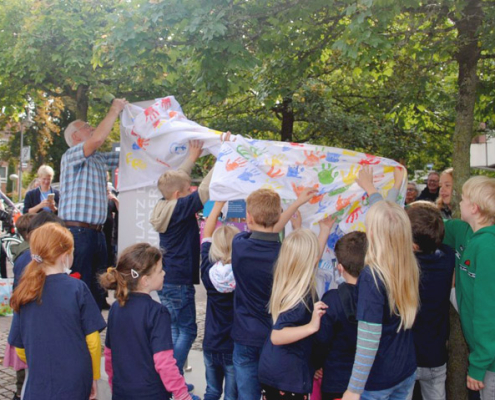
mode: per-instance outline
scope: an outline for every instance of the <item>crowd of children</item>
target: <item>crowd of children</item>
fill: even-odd
[[[159,234],[161,250],[143,242],[124,249],[116,265],[100,276],[101,287],[115,291],[116,301],[110,309],[104,349],[105,365],[114,399],[197,399],[183,377],[184,363],[197,334],[194,285],[202,281],[208,293],[203,347],[207,386],[204,400],[256,400],[321,398],[325,400],[412,399],[414,383],[418,380],[424,400],[446,399],[445,390],[450,297],[455,269],[455,301],[469,350],[467,387],[480,392],[483,400],[495,398],[495,274],[491,266],[495,257],[495,178],[473,177],[463,185],[460,220],[443,221],[451,209],[450,196],[443,196],[440,209],[432,203],[411,202],[405,210],[394,201],[405,174],[399,167],[396,171],[394,188],[385,200],[373,187],[373,171],[364,166],[355,181],[369,194],[370,207],[365,216],[366,232],[350,232],[335,244],[338,270],[345,281],[319,298],[316,293],[316,271],[333,224],[332,217],[321,221],[319,236],[306,229],[296,229],[281,241],[280,233],[302,205],[315,197],[313,188],[302,191],[295,202],[282,212],[280,195],[269,189],[255,190],[246,200],[248,232],[226,225],[216,228],[225,203],[216,202],[206,223],[201,244],[196,217],[209,197],[208,189],[211,172],[196,192],[190,193],[190,172],[202,149],[202,142],[191,142],[189,158],[177,171],[166,171],[157,184],[164,198],[158,202],[150,221]],[[8,342],[30,369],[23,399],[86,399],[95,397],[95,381],[100,377],[100,332],[106,325],[86,285],[64,273],[72,264],[73,237],[62,223],[44,221],[32,230],[34,219],[29,222],[29,263],[20,256],[12,307],[16,311]],[[150,292],[157,290],[162,304],[152,300]],[[443,174],[445,185],[453,183]]]

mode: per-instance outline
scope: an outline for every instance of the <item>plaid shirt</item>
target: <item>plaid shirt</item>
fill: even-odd
[[[60,199],[58,215],[64,220],[83,222],[91,224],[104,224],[107,214],[107,182],[106,171],[111,168],[118,167],[119,156],[119,152],[102,153],[96,152],[88,157],[84,157],[83,142],[65,151],[61,161],[60,192]]]

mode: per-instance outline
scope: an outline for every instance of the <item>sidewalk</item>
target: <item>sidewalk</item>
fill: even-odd
[[[205,291],[201,284],[194,287],[197,289],[196,300],[198,332],[198,336],[189,355],[188,364],[192,368],[191,372],[186,370],[185,375],[186,381],[194,385],[195,389],[193,393],[202,398],[205,392],[206,385],[205,378],[205,372],[202,349],[202,345],[204,330],[204,324],[206,305],[206,296]],[[0,317],[0,400],[12,400],[15,390],[16,374],[14,370],[3,366],[3,358],[10,328],[12,317]],[[102,357],[102,378],[98,384],[99,391],[98,400],[111,400],[111,395],[106,374],[104,370],[104,360]],[[105,337],[106,331],[104,330],[101,335],[103,346]],[[108,311],[103,311],[103,316],[107,321]]]

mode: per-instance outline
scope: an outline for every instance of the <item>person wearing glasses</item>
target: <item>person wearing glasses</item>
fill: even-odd
[[[438,197],[439,193],[439,183],[440,177],[438,172],[431,171],[428,175],[426,188],[422,191],[417,200],[424,200],[428,201],[435,202]]]
[[[107,170],[118,167],[119,153],[115,152],[102,153],[97,150],[103,145],[120,113],[128,103],[125,99],[114,99],[108,113],[96,128],[81,120],[77,120],[68,125],[64,133],[65,139],[70,148],[63,154],[61,163],[59,217],[62,218],[74,237],[74,261],[72,271],[80,274],[82,279],[90,289],[100,309],[106,306],[105,293],[100,288],[96,279],[97,274],[107,268],[107,252],[103,227],[107,214]]]

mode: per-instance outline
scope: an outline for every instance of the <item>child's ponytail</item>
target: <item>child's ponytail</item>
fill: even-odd
[[[16,289],[15,289],[10,302],[12,308],[15,312],[19,312],[22,306],[34,300],[41,302],[41,298],[44,285],[46,279],[45,266],[54,266],[61,255],[72,253],[74,246],[72,233],[69,230],[57,223],[48,223],[32,231],[30,238],[30,245],[32,260],[28,265]]]
[[[106,273],[100,274],[99,279],[100,285],[107,290],[115,290],[115,297],[118,301],[120,306],[124,306],[129,297],[129,293],[136,290],[141,277],[145,275],[150,275],[158,262],[161,262],[162,254],[160,250],[153,246],[147,243],[138,243],[127,248],[123,251],[119,258],[115,268],[109,267]]]
[[[43,269],[37,261],[32,260],[26,268],[19,284],[15,290],[11,298],[10,305],[13,310],[18,313],[22,305],[26,304],[36,299],[40,302],[44,284],[46,279],[46,275]]]

